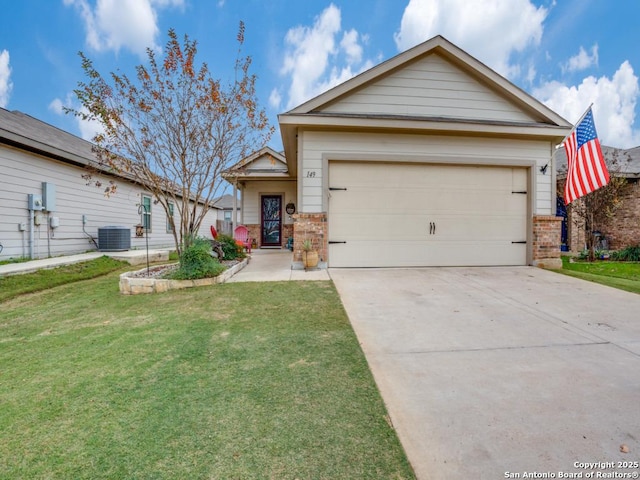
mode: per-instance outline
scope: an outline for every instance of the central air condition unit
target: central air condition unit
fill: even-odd
[[[130,249],[131,245],[131,229],[126,227],[116,226],[106,226],[98,228],[98,243],[100,251],[122,251]]]

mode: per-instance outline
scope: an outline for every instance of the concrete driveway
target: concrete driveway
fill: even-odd
[[[595,462],[640,462],[640,296],[531,267],[497,268],[331,269],[330,274],[338,290],[382,394],[397,432],[419,479],[563,478],[560,473],[583,474],[574,478],[586,478],[595,471],[632,474],[640,469],[584,465]],[[556,476],[524,476],[551,472]],[[623,444],[629,453],[620,452]]]

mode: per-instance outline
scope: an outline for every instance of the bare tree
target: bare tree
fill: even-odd
[[[610,155],[605,155],[605,159],[610,176],[610,180],[607,185],[590,193],[567,206],[567,211],[571,214],[572,223],[578,228],[584,228],[586,245],[589,261],[594,261],[596,257],[596,237],[594,233],[602,229],[622,205],[622,195],[627,185],[627,181],[623,174],[631,158],[622,158],[622,151],[618,149],[613,149]],[[558,192],[564,191],[559,182]],[[566,174],[558,177],[562,180],[566,179]]]
[[[173,28],[168,33],[169,39],[160,60],[152,49],[147,49],[148,65],[137,65],[135,81],[119,71],[104,78],[94,67],[92,61],[81,52],[82,66],[88,81],[79,83],[75,93],[83,107],[67,111],[83,119],[100,122],[103,130],[93,138],[97,160],[96,169],[110,170],[127,176],[140,183],[152,193],[156,202],[162,205],[172,228],[177,252],[188,245],[197,232],[222,183],[221,172],[267,142],[274,130],[269,124],[264,110],[258,107],[255,88],[256,76],[249,73],[252,57],[240,55],[244,39],[244,24],[240,23],[237,39],[239,45],[234,70],[234,78],[226,84],[212,77],[206,63],[195,66],[197,43],[185,35],[182,46]],[[170,203],[179,216],[179,229],[173,216]],[[105,193],[113,193],[114,187],[108,186]]]

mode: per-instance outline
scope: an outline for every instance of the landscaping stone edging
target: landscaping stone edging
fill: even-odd
[[[157,293],[180,289],[195,287],[212,285],[225,282],[234,275],[245,267],[249,261],[249,256],[237,264],[227,269],[216,277],[194,280],[177,280],[159,279],[139,277],[133,277],[136,273],[146,270],[146,268],[133,272],[126,272],[120,275],[119,286],[120,293],[126,295],[131,295]]]

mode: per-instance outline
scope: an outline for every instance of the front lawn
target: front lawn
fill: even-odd
[[[144,478],[163,479],[397,479],[414,478],[386,412],[363,355],[332,283],[326,282],[236,283],[150,295],[123,296],[118,293],[117,273],[19,297],[0,303],[0,470],[2,478],[23,479],[65,478],[84,479]]]
[[[571,262],[567,255],[562,258],[563,264],[563,268],[560,272],[568,275],[606,285],[635,293],[640,293],[640,263],[636,262],[628,262],[598,261],[594,262],[578,261]]]

